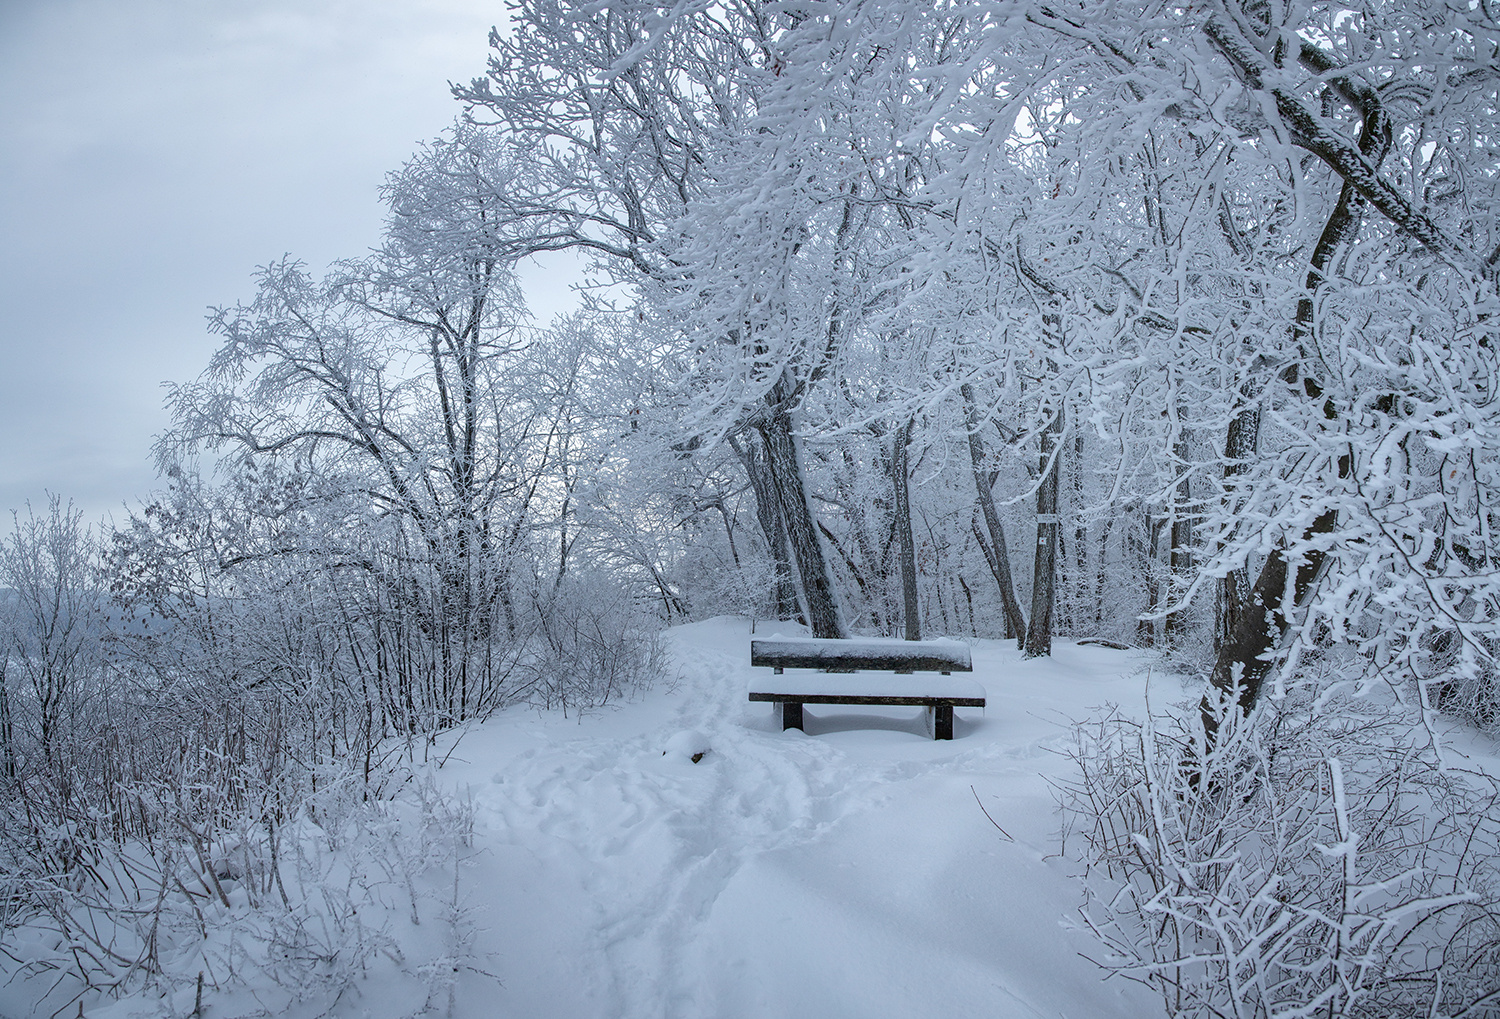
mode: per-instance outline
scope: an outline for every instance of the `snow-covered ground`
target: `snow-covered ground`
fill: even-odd
[[[465,736],[443,773],[473,791],[480,854],[466,880],[486,910],[476,947],[500,983],[467,982],[457,997],[458,1014],[566,1017],[908,1017],[930,1015],[1013,1017],[1140,1017],[1159,1013],[1159,1002],[1140,988],[1112,981],[1077,954],[1090,946],[1067,922],[1080,897],[1073,865],[1057,857],[1059,818],[1045,777],[1067,771],[1065,721],[1106,702],[1141,706],[1145,687],[1142,657],[1109,649],[1059,644],[1051,660],[1023,661],[1011,642],[978,642],[974,678],[988,689],[988,709],[959,709],[952,743],[927,738],[921,710],[808,706],[807,733],[781,731],[771,705],[747,703],[749,626],[742,620],[718,619],[678,628],[669,635],[679,673],[675,687],[581,720],[517,711]],[[981,804],[1015,841],[1008,842],[979,808]]]
[[[1058,856],[1060,819],[1048,778],[1069,773],[1067,721],[1092,715],[1108,702],[1141,713],[1150,659],[1136,653],[1058,643],[1051,659],[1023,661],[1011,642],[975,641],[973,678],[988,691],[987,709],[958,709],[953,742],[929,739],[922,710],[809,706],[806,732],[781,732],[772,705],[748,703],[750,632],[745,620],[720,618],[669,631],[675,679],[629,703],[577,717],[516,709],[462,734],[435,779],[472,806],[474,834],[454,887],[430,889],[420,926],[394,905],[379,919],[394,945],[358,964],[362,975],[335,1000],[315,993],[289,999],[280,987],[207,987],[202,1015],[211,1018],[257,1014],[393,1017],[416,1014],[594,1019],[598,1017],[846,1017],[985,1016],[1000,1019],[1135,1019],[1160,1014],[1160,1001],[1137,985],[1111,979],[1080,955],[1094,946],[1069,923],[1081,899],[1077,865]],[[91,1018],[193,1014],[190,987],[163,999],[147,993],[117,1002],[86,998]],[[0,990],[0,1014],[24,1015],[25,984]],[[1152,704],[1185,697],[1178,680],[1153,680]],[[442,913],[461,914],[468,946],[441,948],[456,929]],[[456,978],[433,972],[450,958],[461,963]]]

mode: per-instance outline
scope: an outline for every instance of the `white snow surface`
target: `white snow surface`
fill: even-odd
[[[910,659],[934,657],[949,657],[958,665],[966,664],[970,653],[965,643],[949,638],[942,638],[920,641],[910,641],[899,638],[866,638],[828,639],[797,635],[787,636],[779,633],[768,636],[754,635],[756,642],[762,645],[788,645],[774,649],[777,653],[796,652],[834,660],[844,657],[880,657],[900,659]]]
[[[928,738],[921,709],[806,709],[807,733],[780,731],[771,705],[747,703],[747,689],[770,673],[748,666],[748,626],[743,620],[719,619],[677,628],[669,635],[680,674],[675,690],[579,721],[515,712],[466,737],[445,770],[474,790],[481,839],[493,853],[472,881],[489,900],[487,949],[503,986],[461,995],[479,1015],[574,1017],[904,1017],[941,1014],[1082,1019],[1160,1014],[1159,1000],[1124,982],[1103,983],[1098,969],[1078,955],[1090,942],[1066,928],[1080,897],[1073,866],[1056,856],[1059,815],[1043,776],[1067,770],[1065,720],[1107,701],[1142,703],[1143,658],[1106,649],[1058,645],[1051,660],[1022,661],[1012,642],[978,642],[974,666],[992,695],[986,713],[959,710],[952,743]],[[1016,841],[1007,842],[980,810],[975,795]],[[695,766],[685,751],[708,750]]]
[[[918,641],[887,637],[883,638],[861,637],[840,639],[835,641],[801,634],[784,634],[778,631],[768,635],[758,634],[752,635],[754,640],[782,642],[822,647],[832,647],[857,655],[898,654],[920,654],[931,651],[962,652],[970,646],[965,642],[950,638],[936,638]]]
[[[1138,1019],[1161,1014],[1161,1002],[1138,985],[1111,979],[1079,954],[1096,947],[1069,922],[1081,900],[1077,864],[1058,856],[1059,812],[1046,778],[1069,773],[1067,721],[1094,715],[1108,702],[1142,714],[1150,660],[1145,654],[1057,643],[1050,659],[1022,660],[1012,642],[974,641],[974,675],[990,695],[987,709],[958,709],[953,742],[929,739],[922,708],[808,708],[805,732],[780,730],[773,705],[747,702],[747,689],[770,672],[749,667],[749,625],[742,619],[718,618],[669,631],[677,678],[630,703],[577,717],[515,708],[461,735],[437,778],[473,801],[476,839],[458,891],[474,922],[474,971],[463,971],[449,1000],[426,1002],[427,1015],[564,1019],[673,1017],[867,1019],[981,1015],[995,1019]],[[354,995],[271,1006],[292,1016],[400,1017],[424,1010],[423,995],[402,986],[412,978],[390,966],[372,969]],[[191,1013],[190,990],[169,1001],[140,997],[88,1007],[91,1018]],[[203,999],[208,1018],[252,1014],[279,1000],[274,994],[226,988]],[[422,956],[420,939],[441,937],[438,923],[400,930],[408,960]],[[1166,677],[1152,699],[1181,699],[1180,682]],[[0,1014],[18,1007],[15,985],[0,994]]]

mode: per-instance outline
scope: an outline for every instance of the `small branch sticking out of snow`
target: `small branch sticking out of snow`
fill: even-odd
[[[998,824],[979,799],[977,792],[972,784],[970,788],[981,810],[993,826],[1010,842],[1015,842],[1014,838]]]

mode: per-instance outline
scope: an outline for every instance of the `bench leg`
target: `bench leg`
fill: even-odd
[[[800,730],[804,729],[803,716],[803,706],[801,702],[780,702],[783,731],[794,728]]]
[[[953,740],[953,706],[949,704],[935,706],[933,724],[935,740]]]

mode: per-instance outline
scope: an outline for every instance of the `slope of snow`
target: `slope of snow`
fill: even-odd
[[[780,730],[773,706],[746,700],[753,681],[747,621],[722,617],[669,631],[676,679],[634,701],[577,718],[517,709],[458,736],[435,780],[472,807],[474,837],[457,876],[408,911],[393,892],[384,925],[397,948],[359,964],[360,977],[336,999],[266,986],[206,992],[204,1016],[506,1016],[566,1019],[843,1017],[988,1016],[1000,1019],[1136,1019],[1161,1014],[1160,1001],[1137,985],[1110,980],[1079,955],[1093,946],[1068,923],[1081,898],[1076,865],[1057,856],[1060,818],[1046,778],[1068,774],[1069,719],[1092,716],[1106,702],[1141,714],[1149,659],[1138,653],[1058,643],[1051,659],[1023,661],[1011,642],[975,641],[973,678],[988,691],[987,709],[957,709],[953,742],[929,739],[922,708],[809,707],[806,733]],[[193,1014],[190,989],[168,996],[90,1002],[84,1014],[96,1019]],[[22,1014],[23,985],[0,991],[0,1015]],[[1178,682],[1157,679],[1156,699],[1181,699]],[[455,927],[443,911],[470,929],[468,947],[454,952]]]

